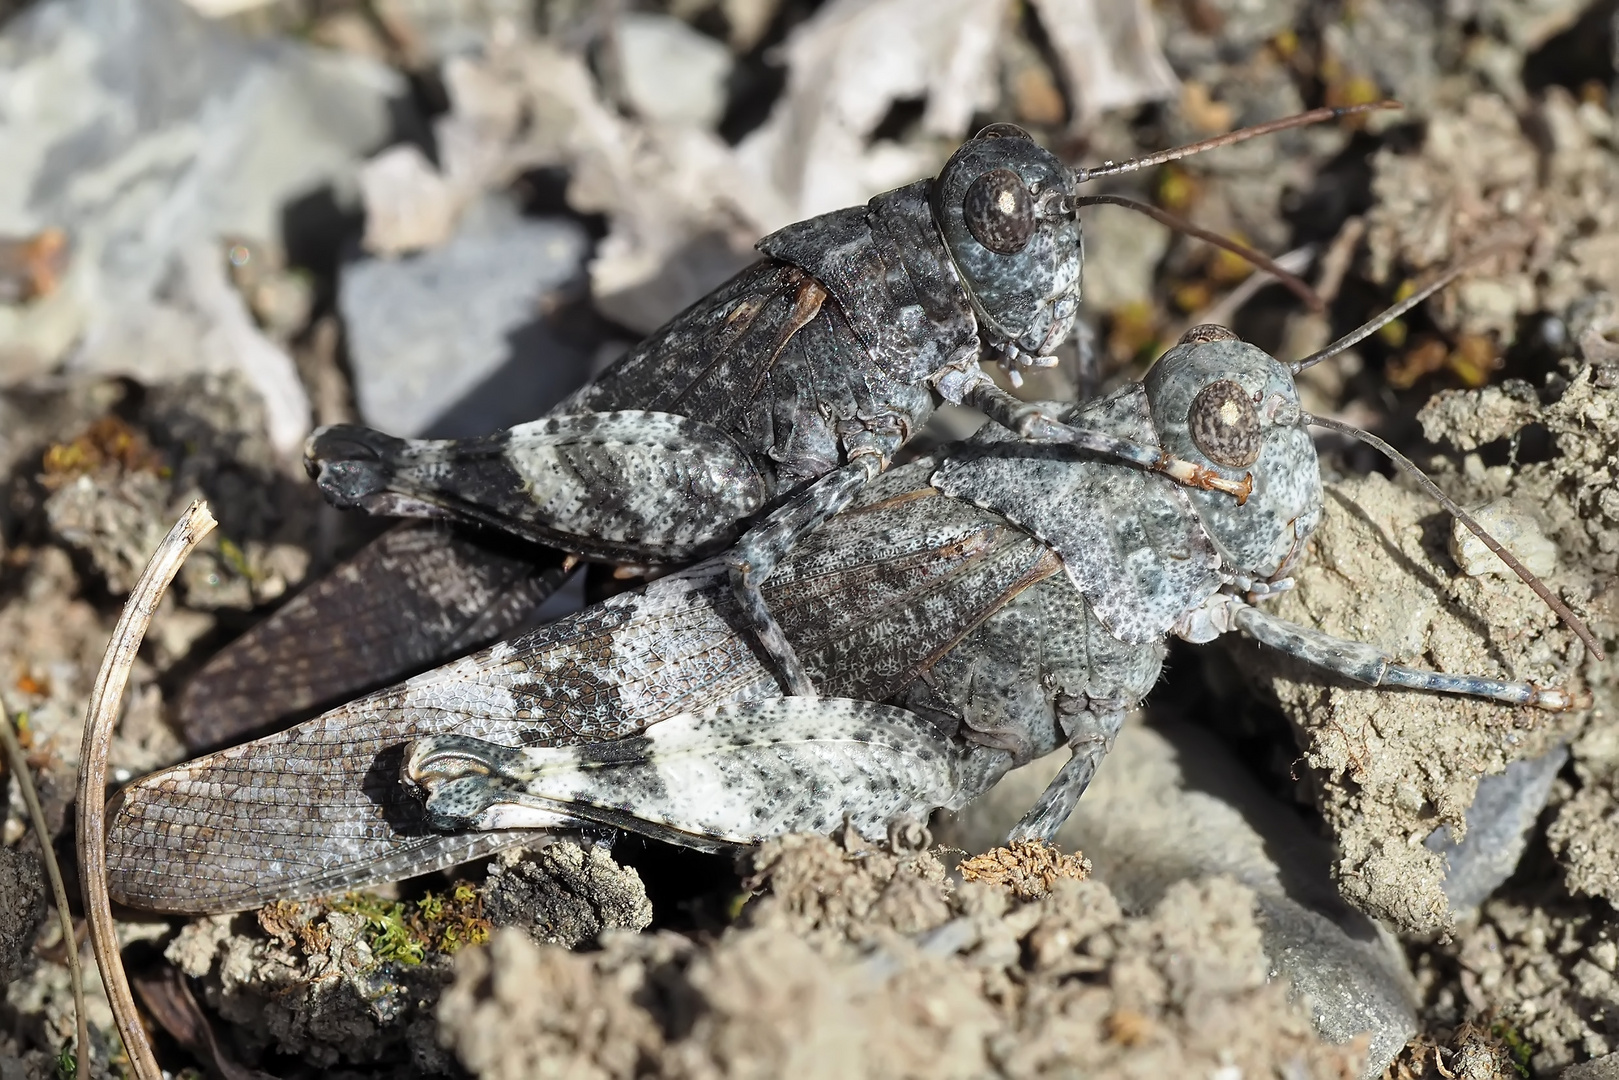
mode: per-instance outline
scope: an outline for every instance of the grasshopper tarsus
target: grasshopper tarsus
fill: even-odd
[[[1253,490],[1254,480],[1252,472],[1246,472],[1241,480],[1231,480],[1208,467],[1171,456],[1166,452],[1160,451],[1158,459],[1153,468],[1185,486],[1200,490],[1218,492],[1233,496],[1238,507],[1245,505]]]

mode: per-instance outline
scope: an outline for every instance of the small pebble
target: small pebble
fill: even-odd
[[[1538,523],[1530,513],[1506,499],[1500,499],[1470,511],[1471,515],[1504,547],[1515,556],[1535,575],[1545,577],[1557,567],[1557,548],[1543,533]],[[1484,543],[1459,521],[1453,521],[1449,550],[1461,570],[1472,577],[1489,574],[1515,576],[1510,568],[1486,547]]]

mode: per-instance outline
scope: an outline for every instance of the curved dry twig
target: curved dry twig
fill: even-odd
[[[85,911],[97,962],[123,1043],[138,1080],[161,1080],[162,1075],[141,1024],[121,960],[106,884],[105,796],[108,754],[129,675],[141,642],[162,597],[187,555],[217,524],[203,501],[196,501],[187,509],[151,558],[130,595],[111,638],[89,700],[80,759],[77,795],[77,835],[79,866]]]
[[[82,969],[66,890],[43,809],[32,781],[22,746],[12,725],[14,714],[0,693],[0,739],[41,847],[41,855],[53,893],[53,899],[61,925],[74,1002],[76,1025],[76,1063],[79,1074],[86,1074],[89,1052],[88,1024]]]

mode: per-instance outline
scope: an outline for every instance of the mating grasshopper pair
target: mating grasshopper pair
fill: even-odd
[[[790,830],[825,831],[846,820],[865,832],[969,801],[1013,767],[1067,744],[1074,754],[1015,833],[1049,838],[1064,821],[1105,755],[1124,715],[1158,680],[1168,633],[1201,642],[1233,628],[1325,669],[1366,683],[1472,695],[1558,711],[1572,703],[1562,690],[1397,666],[1376,650],[1268,616],[1249,597],[1283,587],[1322,511],[1320,472],[1288,367],[1219,327],[1196,327],[1139,382],[1060,414],[1060,420],[1154,446],[1230,477],[1249,471],[1254,489],[1244,505],[1092,452],[990,434],[877,477],[850,508],[805,537],[764,584],[764,596],[824,697],[783,697],[771,666],[752,649],[723,558],[680,572],[269,737],[148,776],[123,791],[109,819],[110,891],[123,902],[164,910],[224,911],[426,872],[522,842],[536,831],[625,827],[700,848],[749,843]]]
[[[333,501],[380,512],[459,517],[598,559],[679,563],[732,541],[746,519],[767,512],[728,554],[270,736],[146,778],[126,790],[110,820],[111,891],[126,902],[172,910],[226,910],[424,872],[520,841],[535,829],[631,828],[698,846],[746,843],[792,829],[824,830],[846,819],[864,831],[972,799],[1008,769],[1066,744],[1074,755],[1016,831],[1049,838],[1083,791],[1124,716],[1158,678],[1168,633],[1200,642],[1232,629],[1367,683],[1471,694],[1556,710],[1571,703],[1562,691],[1394,666],[1373,649],[1276,620],[1247,601],[1284,585],[1322,511],[1319,469],[1291,369],[1220,328],[1197,327],[1138,384],[1069,411],[1023,405],[996,389],[977,366],[987,348],[1011,365],[1040,365],[1077,313],[1080,250],[1074,176],[1017,130],[997,125],[963,146],[938,178],[784,230],[761,244],[770,257],[676,319],[547,419],[482,440],[411,444],[359,428],[326,429],[310,440],[310,470]],[[415,610],[440,611],[386,661],[400,664],[507,628],[555,577],[449,533],[419,528],[393,533],[360,563],[394,560],[417,572]],[[292,656],[334,596],[374,588],[351,568],[287,607],[214,667],[225,686],[247,669],[235,659]],[[890,458],[932,412],[935,396],[979,405],[1002,427],[937,459],[883,473]],[[433,598],[462,580],[477,586],[464,605]],[[335,687],[306,678],[302,705]]]

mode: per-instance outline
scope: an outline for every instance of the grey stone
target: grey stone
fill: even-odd
[[[240,369],[266,398],[272,435],[281,448],[295,447],[308,425],[308,403],[289,356],[262,336],[226,277],[224,238],[233,234],[277,243],[296,206],[348,198],[360,158],[385,140],[391,125],[389,99],[403,94],[403,80],[380,64],[280,40],[250,40],[223,24],[210,23],[178,0],[46,0],[22,11],[0,37],[0,145],[5,147],[5,168],[0,171],[0,234],[26,235],[52,225],[66,229],[73,249],[63,286],[47,299],[22,307],[0,307],[0,340],[7,344],[0,377],[10,382],[68,359],[73,370],[129,374],[150,383],[201,370]]]
[[[1329,876],[1331,849],[1297,814],[1265,793],[1226,749],[1206,732],[1180,723],[1127,724],[1057,841],[1065,850],[1082,851],[1127,910],[1148,911],[1176,881],[1227,874],[1255,890],[1272,975],[1286,977],[1304,1001],[1322,1037],[1340,1043],[1370,1031],[1366,1077],[1377,1077],[1417,1030],[1412,984],[1403,956],[1391,935],[1341,900]],[[1011,773],[990,793],[938,829],[941,841],[979,852],[1000,843],[1009,828],[1034,801],[1063,761],[1060,753]]]
[[[1426,838],[1425,847],[1446,858],[1447,868],[1442,888],[1452,909],[1460,914],[1476,908],[1513,873],[1527,843],[1528,834],[1548,800],[1554,779],[1570,756],[1566,746],[1560,746],[1539,758],[1512,762],[1503,773],[1481,777],[1473,803],[1467,812],[1465,838],[1459,843],[1453,840],[1448,827],[1442,825]]]
[[[583,347],[564,342],[544,316],[545,304],[561,289],[579,283],[589,242],[583,228],[568,219],[522,219],[505,199],[493,195],[465,213],[454,237],[442,247],[398,260],[364,260],[343,269],[338,293],[359,409],[366,423],[396,435],[451,437],[480,435],[537,417],[588,376],[590,357]]]
[[[625,95],[642,119],[656,122],[689,124],[711,129],[718,123],[726,104],[726,84],[732,68],[731,54],[725,45],[700,33],[674,16],[629,12],[617,19],[616,28],[620,75]]]
[[[1582,1063],[1568,1066],[1556,1074],[1556,1080],[1619,1080],[1619,1054],[1610,1054]]]

